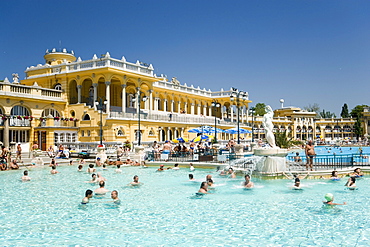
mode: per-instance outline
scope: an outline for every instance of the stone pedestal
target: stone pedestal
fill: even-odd
[[[285,157],[271,156],[269,156],[267,157],[257,164],[256,169],[258,172],[271,173],[278,173],[286,171],[286,161]]]
[[[235,153],[238,154],[242,154],[244,150],[244,145],[240,144],[235,144]]]
[[[100,158],[100,161],[103,163],[107,161],[107,156],[105,152],[105,148],[104,146],[100,147],[98,145],[97,149],[97,153],[96,158]]]

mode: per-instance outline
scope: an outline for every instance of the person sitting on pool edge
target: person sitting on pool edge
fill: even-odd
[[[199,191],[198,189],[198,193],[203,194],[208,194],[208,183],[206,182],[202,182]]]
[[[95,190],[94,193],[97,195],[104,195],[108,192],[110,191],[108,190],[103,186],[105,186],[105,182],[104,181],[100,181],[99,184],[100,187]]]
[[[353,176],[357,178],[360,178],[364,176],[364,174],[361,170],[362,169],[358,168],[355,169],[353,174],[350,175]]]
[[[346,202],[343,202],[343,204],[336,203],[332,202],[334,201],[334,197],[333,194],[329,193],[328,193],[324,196],[326,200],[327,201],[323,201],[324,205],[346,205]]]
[[[353,177],[350,177],[345,185],[347,188],[352,190],[356,189],[356,183],[355,185],[356,179],[353,175]]]
[[[250,176],[250,175],[246,174],[245,177],[245,182],[243,182],[243,186],[246,188],[252,188],[254,187],[254,183],[252,181],[251,183]]]
[[[82,200],[81,204],[85,204],[89,203],[89,199],[92,198],[93,195],[93,191],[89,189],[87,191],[86,189],[85,196]]]

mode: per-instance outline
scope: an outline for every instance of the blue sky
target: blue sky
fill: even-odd
[[[117,59],[125,56],[128,61],[135,62],[139,60],[153,65],[157,74],[165,73],[169,78],[176,76],[181,83],[203,87],[215,91],[235,87],[249,92],[252,105],[261,102],[271,105],[274,109],[280,107],[279,99],[283,98],[286,106],[291,105],[301,107],[316,103],[323,109],[339,114],[343,104],[347,103],[350,109],[359,104],[370,104],[370,1],[312,0],[244,0],[238,1],[178,0],[166,1],[162,0],[140,1],[51,1],[0,1],[0,29],[2,36],[0,40],[0,80],[17,71],[23,79],[25,67],[44,63],[43,56],[46,49],[62,47],[73,51],[84,60],[89,59],[95,54],[99,55],[108,52]]]

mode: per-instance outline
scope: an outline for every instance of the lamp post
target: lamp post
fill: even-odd
[[[141,102],[141,101],[145,102],[149,98],[145,97],[147,96],[141,97],[140,91],[137,97],[138,98],[133,98],[132,101],[135,102],[137,101],[137,106],[138,122],[138,146],[141,146],[141,131],[140,126],[141,128],[140,117],[140,112],[141,106],[140,108]]]
[[[238,137],[237,140],[237,144],[240,144],[240,102],[243,101],[247,100],[247,93],[239,90],[235,88],[232,88],[233,92],[231,93],[230,98],[231,101],[235,101],[237,106],[237,133]]]
[[[255,107],[251,107],[250,109],[250,113],[252,116],[252,144],[254,141],[254,121]]]
[[[218,108],[222,105],[216,101],[213,101],[211,104],[212,107],[214,112],[215,120],[215,134],[214,143],[217,143],[217,115],[216,117],[217,113],[217,108]]]
[[[103,101],[103,98],[99,97],[99,100],[95,102],[95,106],[96,105],[98,110],[100,110],[100,135],[99,133],[100,139],[100,145],[102,145],[103,139],[102,121],[103,106],[107,104],[108,102],[107,100]]]

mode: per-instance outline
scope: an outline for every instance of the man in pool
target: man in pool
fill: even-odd
[[[212,178],[212,175],[208,174],[206,177],[206,181],[208,182],[208,181],[212,183],[213,185],[214,182]]]
[[[119,198],[118,197],[118,192],[115,190],[114,189],[111,193],[111,198],[113,199],[113,203],[119,205],[120,205],[121,202]]]
[[[208,183],[206,182],[202,182],[199,191],[198,189],[198,193],[203,194],[208,194]]]
[[[325,199],[327,200],[322,202],[326,205],[346,205],[346,202],[343,202],[343,204],[336,203],[332,202],[334,201],[334,197],[333,194],[329,193],[328,193],[324,195]]]
[[[32,179],[28,176],[28,172],[26,169],[23,173],[23,175],[21,179],[23,181],[29,181]]]
[[[93,194],[93,191],[91,190],[86,190],[85,195],[85,196],[82,200],[81,204],[85,204],[89,203],[89,199],[92,198]]]
[[[95,173],[96,171],[95,167],[94,169],[94,164],[89,164],[89,168],[87,170],[88,173]]]
[[[104,181],[100,181],[99,184],[100,187],[95,190],[94,193],[97,195],[104,195],[108,192],[110,191],[108,190],[103,186],[105,186],[105,182]]]
[[[188,177],[189,175],[189,181],[195,181],[193,174],[189,174]]]
[[[122,173],[122,169],[121,171],[120,166],[122,165],[118,164],[117,167],[117,169],[115,169],[115,173]]]
[[[250,177],[251,176],[247,174],[246,176],[245,174],[245,182],[243,184],[244,187],[247,188],[252,188],[254,187],[254,183],[252,181],[251,183]]]
[[[133,178],[133,181],[129,184],[132,186],[138,186],[142,184],[139,182],[139,178],[136,174]]]
[[[310,169],[312,172],[313,170],[313,159],[316,154],[314,148],[313,142],[310,139],[307,144],[305,148],[305,152],[307,160],[306,166],[306,170],[308,170],[310,166]]]
[[[55,174],[60,173],[56,170],[56,166],[54,166],[56,165],[52,166],[51,174]]]
[[[162,163],[159,168],[158,167],[157,171],[164,171],[164,165]]]

